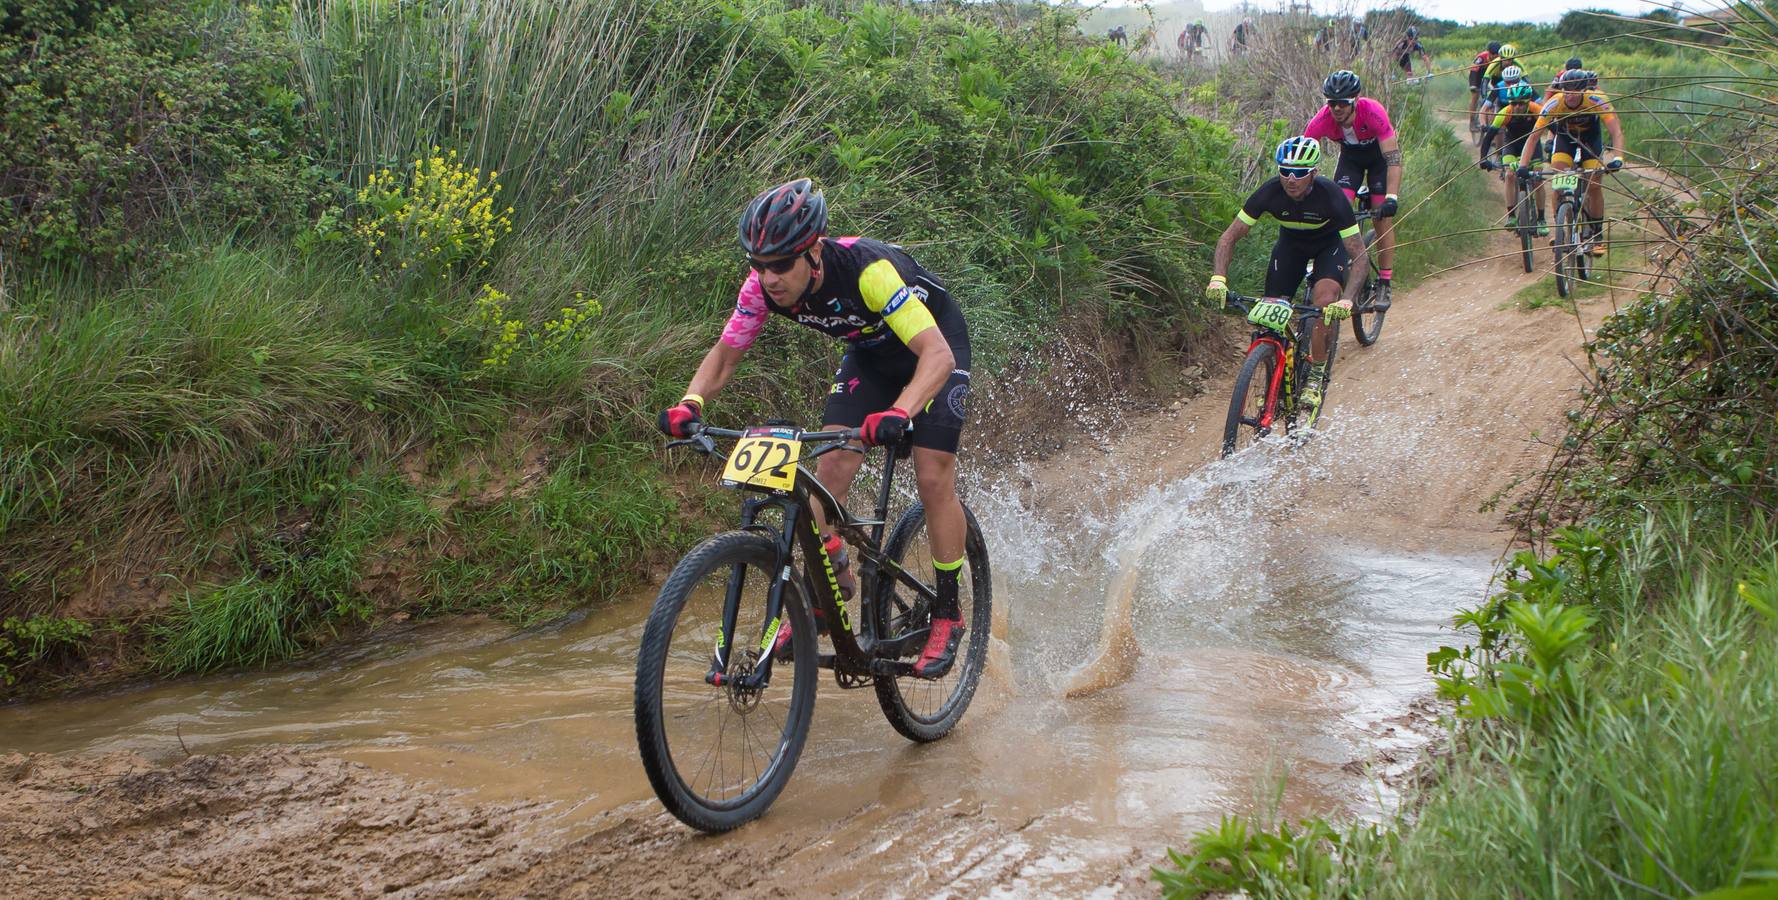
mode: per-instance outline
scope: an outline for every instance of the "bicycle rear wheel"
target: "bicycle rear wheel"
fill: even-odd
[[[1351,319],[1351,323],[1355,338],[1361,346],[1371,346],[1380,336],[1386,311],[1370,308],[1376,299],[1379,286],[1377,267],[1370,252],[1375,240],[1375,233],[1368,220],[1363,225],[1362,234],[1367,250],[1365,281]]]
[[[957,651],[957,661],[943,678],[925,679],[909,675],[879,675],[873,680],[877,698],[885,717],[898,733],[915,742],[936,741],[950,732],[966,711],[978,686],[991,637],[991,575],[986,545],[975,517],[964,507],[967,526],[964,569],[959,577],[959,604],[965,631]],[[902,660],[910,662],[918,656],[931,615],[926,601],[896,581],[879,575],[877,595],[871,609],[879,639],[896,640],[917,634],[919,641],[905,641],[911,650]],[[924,578],[934,570],[923,506],[917,502],[899,518],[885,546],[885,555],[917,577]]]
[[[1226,457],[1256,442],[1271,432],[1271,422],[1262,426],[1261,422],[1269,414],[1276,420],[1276,411],[1268,408],[1268,392],[1281,362],[1277,345],[1269,341],[1263,341],[1250,350],[1236,378],[1226,421],[1221,456]]]
[[[680,560],[662,587],[646,625],[636,669],[634,712],[639,749],[650,782],[663,805],[683,822],[704,832],[724,832],[762,815],[787,784],[807,737],[816,694],[817,641],[814,621],[798,581],[787,581],[784,593],[784,618],[792,630],[791,659],[774,663],[769,687],[755,691],[741,689],[735,681],[758,667],[772,630],[763,622],[768,589],[776,573],[776,548],[766,536],[745,532],[727,532],[702,541]],[[740,601],[721,687],[706,683],[721,638],[726,594],[738,579]]]

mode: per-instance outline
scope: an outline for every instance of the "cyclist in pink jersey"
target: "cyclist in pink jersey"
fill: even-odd
[[[1397,137],[1383,104],[1362,96],[1359,77],[1349,70],[1334,71],[1324,82],[1323,91],[1326,104],[1304,128],[1304,136],[1341,143],[1341,155],[1334,180],[1352,202],[1361,186],[1367,187],[1374,212],[1380,286],[1373,306],[1382,310],[1390,306],[1394,242],[1392,221],[1397,211],[1402,169],[1402,155]]]

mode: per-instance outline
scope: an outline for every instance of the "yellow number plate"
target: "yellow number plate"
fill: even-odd
[[[797,460],[800,456],[800,442],[795,439],[796,429],[779,427],[757,427],[748,430],[747,436],[740,440],[729,457],[721,478],[721,485],[728,487],[753,487],[788,493],[794,486]]]

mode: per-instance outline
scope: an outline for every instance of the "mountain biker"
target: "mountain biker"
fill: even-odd
[[[1525,169],[1530,150],[1545,131],[1554,131],[1555,141],[1550,160],[1551,166],[1560,172],[1573,168],[1577,154],[1585,157],[1581,165],[1587,184],[1585,206],[1587,214],[1597,222],[1604,221],[1604,199],[1599,170],[1618,171],[1624,165],[1621,156],[1626,148],[1622,127],[1605,94],[1588,90],[1589,85],[1596,84],[1597,76],[1590,70],[1577,69],[1564,72],[1558,82],[1559,97],[1553,102],[1545,104],[1533,130],[1522,145],[1520,168]],[[1611,159],[1605,160],[1603,136],[1608,131],[1611,138]],[[1592,255],[1603,256],[1606,252],[1604,240],[1593,242]]]
[[[1429,55],[1417,37],[1417,27],[1408,25],[1404,36],[1394,47],[1398,65],[1409,77],[1413,77],[1412,56],[1417,53],[1423,61],[1429,65],[1430,61]]]
[[[1569,58],[1563,68],[1552,79],[1541,101],[1545,105],[1556,99],[1560,92],[1557,86],[1563,73],[1573,70],[1583,69],[1584,65],[1581,58],[1577,56]]]
[[[1480,102],[1482,93],[1482,79],[1483,73],[1488,64],[1497,56],[1502,44],[1497,41],[1491,41],[1484,50],[1476,54],[1469,70],[1469,83],[1471,94],[1470,115],[1473,122]]]
[[[1334,182],[1315,173],[1321,156],[1320,143],[1313,137],[1298,136],[1285,139],[1274,152],[1279,174],[1263,183],[1248,199],[1218,241],[1213,260],[1213,274],[1205,289],[1205,298],[1219,309],[1227,298],[1227,273],[1235,247],[1262,215],[1270,215],[1280,226],[1265,278],[1264,294],[1268,297],[1292,298],[1311,264],[1310,285],[1311,299],[1329,325],[1351,316],[1352,301],[1362,283],[1367,263],[1365,249],[1351,204]],[[1311,385],[1302,398],[1313,414],[1322,400],[1321,384],[1327,373],[1327,330],[1312,323]]]
[[[1484,132],[1480,152],[1480,168],[1491,171],[1498,168],[1515,169],[1520,159],[1513,154],[1521,149],[1543,111],[1543,106],[1535,99],[1537,90],[1526,81],[1505,89],[1503,106]],[[1508,178],[1503,181],[1507,212],[1506,224],[1509,228],[1516,226],[1516,179]],[[1535,188],[1535,202],[1537,210],[1537,234],[1548,235],[1548,227],[1545,221],[1546,191],[1540,181]],[[1534,169],[1542,163],[1542,146],[1531,147],[1532,156],[1527,159],[1527,165]],[[1497,136],[1501,139],[1499,149],[1502,156],[1498,164],[1492,158],[1494,141]]]
[[[1345,69],[1330,74],[1323,82],[1324,106],[1310,121],[1302,133],[1309,138],[1340,141],[1341,156],[1333,180],[1350,202],[1356,202],[1359,187],[1368,186],[1375,219],[1379,285],[1375,306],[1386,310],[1391,302],[1391,283],[1394,252],[1393,218],[1397,212],[1402,172],[1402,157],[1398,139],[1383,104],[1361,95],[1361,84],[1357,75]]]
[[[1231,34],[1229,50],[1231,56],[1239,56],[1247,50],[1250,42],[1256,38],[1255,27],[1251,18],[1243,18],[1241,22],[1237,24]]]
[[[1509,43],[1503,43],[1497,56],[1484,69],[1482,79],[1485,98],[1492,95],[1501,85],[1501,72],[1509,66],[1518,66],[1516,46]]]
[[[1509,65],[1501,70],[1497,79],[1489,88],[1483,107],[1490,119],[1505,105],[1506,92],[1524,80],[1523,71],[1519,66]]]
[[[1194,61],[1207,42],[1207,29],[1202,22],[1194,21],[1188,25],[1186,29],[1182,31],[1179,40],[1179,46],[1184,52],[1187,61]]]
[[[955,489],[956,462],[970,381],[970,341],[961,308],[944,286],[898,245],[860,237],[828,238],[825,196],[806,177],[773,187],[752,199],[739,219],[739,240],[751,268],[724,331],[704,358],[680,402],[659,415],[659,428],[672,437],[685,437],[700,419],[707,403],[726,383],[773,313],[848,342],[823,412],[824,429],[860,427],[863,444],[896,446],[910,430],[918,493],[926,511],[938,594],[928,640],[913,672],[921,678],[940,678],[951,669],[962,632],[957,586],[965,550],[966,519]],[[842,505],[863,458],[862,453],[829,453],[818,458],[817,477]],[[819,504],[814,508],[844,596],[856,588],[840,538],[826,527]]]

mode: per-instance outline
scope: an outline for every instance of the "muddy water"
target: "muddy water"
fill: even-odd
[[[1337,531],[1309,529],[1289,505],[1317,484],[1348,438],[1335,428],[1308,447],[1266,446],[1160,486],[1104,485],[1102,473],[1053,486],[1041,497],[979,485],[972,501],[989,529],[1005,648],[958,733],[937,745],[911,746],[886,726],[870,691],[843,691],[824,681],[806,754],[768,822],[839,822],[855,832],[878,828],[899,810],[968,807],[1018,834],[995,851],[1021,854],[1020,882],[1044,891],[1083,888],[1102,878],[1105,860],[1145,866],[1149,851],[1223,815],[1279,804],[1285,813],[1369,808],[1388,799],[1354,764],[1425,739],[1394,722],[1424,688],[1423,655],[1448,637],[1441,627],[1455,607],[1478,599],[1490,572],[1490,557],[1391,551],[1359,524]],[[540,836],[563,840],[582,836],[604,812],[657,810],[637,759],[630,709],[634,654],[651,597],[638,597],[550,628],[519,634],[493,624],[417,629],[403,641],[305,669],[193,680],[120,694],[0,711],[0,751],[67,752],[135,751],[157,759],[275,745],[310,750],[473,791],[479,800],[551,800],[551,811],[529,824]],[[1111,630],[1126,635],[1083,696],[1066,696]],[[1132,497],[1110,513],[1091,514],[1057,496],[1116,490]]]

